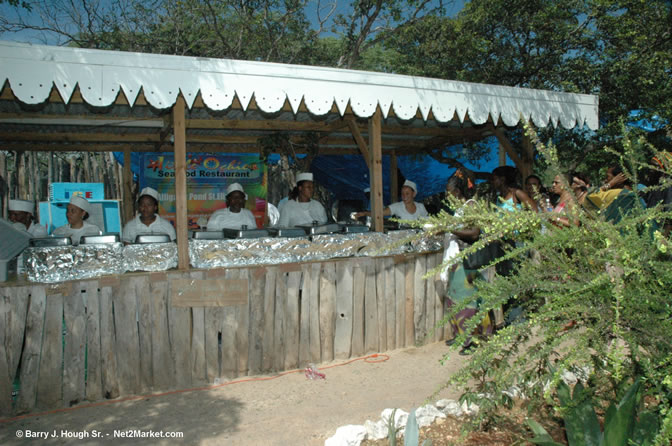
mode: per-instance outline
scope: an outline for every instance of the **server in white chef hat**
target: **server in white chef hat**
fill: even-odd
[[[78,245],[82,236],[97,235],[101,235],[101,230],[97,225],[87,222],[91,208],[90,202],[81,196],[73,195],[68,203],[66,211],[67,224],[56,228],[53,232],[53,236],[70,237],[73,245]]]
[[[8,205],[9,215],[9,219],[14,225],[18,229],[26,231],[34,238],[47,237],[47,228],[35,223],[33,214],[35,205],[32,201],[14,199],[10,199]]]
[[[172,242],[176,239],[176,233],[172,224],[167,220],[158,215],[159,201],[159,195],[158,191],[150,187],[146,187],[141,190],[138,199],[138,211],[134,219],[128,222],[124,227],[122,233],[122,241],[126,244],[135,243],[137,235],[146,234],[167,234]]]
[[[314,188],[314,178],[313,173],[309,172],[298,173],[296,185],[289,195],[289,199],[280,212],[280,218],[277,226],[282,227],[293,227],[299,225],[310,225],[314,223],[323,224],[327,222],[327,217],[325,209],[320,202],[312,199]]]

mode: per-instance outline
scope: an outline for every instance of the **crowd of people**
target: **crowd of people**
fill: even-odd
[[[501,212],[525,211],[551,213],[549,221],[558,228],[581,225],[577,210],[581,210],[592,218],[600,218],[616,224],[626,215],[634,210],[660,206],[663,210],[672,211],[672,184],[661,184],[663,164],[655,157],[651,166],[645,174],[641,185],[633,185],[618,165],[607,168],[603,183],[597,187],[592,185],[588,175],[578,172],[572,172],[565,175],[556,175],[548,188],[544,186],[539,175],[529,175],[523,182],[524,188],[518,186],[518,172],[513,166],[498,166],[491,174],[487,191]],[[441,276],[447,284],[446,297],[448,307],[468,302],[467,306],[451,319],[450,324],[455,335],[464,333],[465,323],[478,312],[478,303],[470,299],[476,291],[478,279],[486,280],[485,273],[494,273],[491,267],[486,271],[479,268],[471,269],[468,261],[450,262],[462,250],[479,239],[480,228],[461,228],[446,235],[444,246],[444,259],[450,265]],[[445,209],[458,217],[463,211],[464,207],[474,203],[473,199],[476,194],[475,182],[466,171],[460,169],[448,180],[445,193],[463,204],[456,209]],[[460,353],[467,354],[476,346],[480,338],[487,337],[497,327],[512,319],[506,313],[517,309],[505,309],[498,314],[486,314],[475,331],[467,336]],[[668,237],[672,226],[672,220],[664,219],[656,223],[663,236]],[[512,270],[496,270],[497,274],[507,275]],[[451,344],[455,339],[449,339],[446,344]]]

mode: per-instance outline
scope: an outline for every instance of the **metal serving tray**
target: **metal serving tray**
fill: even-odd
[[[365,225],[349,224],[341,224],[341,231],[344,233],[363,233],[371,231],[369,227]]]
[[[136,236],[135,244],[161,243],[166,243],[171,241],[168,234],[140,234]]]
[[[306,233],[303,229],[299,228],[292,228],[277,227],[273,228],[268,228],[266,229],[271,236],[276,237],[305,237]]]
[[[224,237],[234,239],[258,238],[263,237],[269,237],[269,232],[264,229],[228,229],[224,228],[223,233]]]
[[[72,245],[71,237],[45,237],[43,238],[36,238],[30,239],[29,245],[32,247],[47,247],[68,246]]]
[[[202,240],[214,240],[223,239],[224,235],[222,231],[191,231],[191,239]]]
[[[116,243],[120,241],[119,234],[105,234],[103,235],[96,235],[82,236],[80,240],[80,244],[103,244]]]
[[[326,223],[328,224],[316,225],[297,225],[297,227],[302,228],[306,234],[311,235],[339,232],[340,232],[341,228],[339,224],[335,223]]]

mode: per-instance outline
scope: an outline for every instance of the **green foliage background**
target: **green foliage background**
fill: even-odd
[[[481,410],[475,422],[483,427],[503,422],[501,407],[513,405],[512,396],[525,395],[524,405],[532,417],[544,419],[555,415],[543,411],[550,407],[561,413],[563,407],[555,397],[554,390],[566,370],[587,378],[587,393],[602,407],[620,399],[624,385],[641,376],[646,403],[663,421],[657,444],[668,444],[672,436],[672,415],[669,411],[672,400],[672,264],[670,240],[663,237],[658,229],[661,219],[672,217],[672,210],[637,208],[615,224],[589,216],[577,207],[570,217],[578,220],[581,225],[563,228],[552,225],[557,214],[528,212],[501,212],[490,202],[479,200],[477,205],[465,207],[462,217],[456,218],[445,213],[429,219],[435,233],[463,227],[480,227],[482,237],[461,255],[466,255],[493,240],[515,240],[523,244],[508,252],[505,257],[516,260],[517,272],[509,277],[496,276],[492,282],[480,281],[473,300],[479,302],[480,313],[467,323],[466,333],[472,332],[484,314],[509,302],[524,309],[524,317],[500,330],[477,349],[466,366],[445,384],[464,388],[464,399],[477,402]],[[638,164],[636,153],[644,140],[626,134],[623,139],[628,150],[622,159],[629,172],[636,172]],[[536,143],[552,169],[559,169],[555,148]],[[464,301],[447,315],[444,322],[469,303]],[[465,339],[463,334],[454,344],[460,346]],[[671,186],[670,179],[657,187]],[[459,202],[452,199],[451,206],[460,206]],[[521,427],[521,439],[527,434]],[[535,251],[540,255],[530,256],[530,251]]]

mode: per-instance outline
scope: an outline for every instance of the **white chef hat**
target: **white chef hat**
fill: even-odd
[[[24,200],[14,199],[10,199],[8,205],[8,211],[15,211],[26,212],[32,215],[33,213],[34,206],[33,202]]]
[[[88,213],[90,212],[90,203],[86,199],[82,197],[77,195],[73,195],[70,199],[69,203],[83,210]]]
[[[159,196],[158,191],[150,187],[146,187],[141,190],[141,191],[138,197],[138,201],[142,196],[146,195],[152,197],[157,203],[158,205],[159,200]]]
[[[296,180],[297,184],[303,181],[313,181],[313,173],[309,172],[298,173]]]
[[[405,186],[411,188],[416,194],[417,192],[417,184],[409,180],[405,180],[402,187]]]
[[[238,191],[243,193],[246,201],[248,197],[243,188],[241,184],[237,183],[232,183],[227,187],[226,192],[226,196],[228,199],[228,195],[235,191]]]

